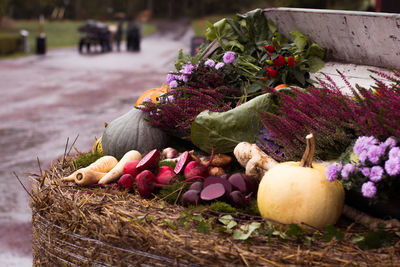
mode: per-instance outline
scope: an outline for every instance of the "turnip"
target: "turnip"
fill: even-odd
[[[135,178],[130,174],[125,174],[121,176],[121,177],[118,181],[118,187],[121,189],[128,189],[130,192],[133,189],[135,181]]]
[[[150,171],[149,170],[145,170],[141,172],[136,176],[136,182],[138,191],[141,197],[146,198],[150,198],[152,193],[154,189],[154,185],[156,178],[154,174]]]
[[[222,198],[226,195],[226,191],[224,185],[220,183],[214,183],[216,184],[211,184],[207,186],[201,191],[200,196],[201,199],[207,201],[216,200]]]
[[[133,160],[135,161],[130,161],[126,163],[123,169],[123,175],[125,174],[129,174],[133,176],[134,178],[139,173],[139,169],[138,171],[137,166],[140,161],[138,160]]]
[[[152,169],[157,167],[160,159],[160,152],[156,149],[155,149],[151,151],[144,156],[137,165],[136,167],[139,171]]]
[[[174,171],[171,167],[167,166],[161,166],[159,169],[156,179],[156,183],[162,185],[167,185],[171,184],[175,181],[176,175]]]
[[[181,173],[181,171],[185,169],[186,164],[192,160],[192,157],[188,151],[184,151],[186,152],[182,153],[175,167],[174,172],[177,174]]]

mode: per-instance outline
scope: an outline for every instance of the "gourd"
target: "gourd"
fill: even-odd
[[[131,150],[136,150],[143,154],[147,154],[150,150],[157,149],[161,149],[167,146],[169,137],[165,132],[158,128],[151,126],[146,120],[146,113],[138,109],[135,108],[117,118],[108,124],[103,133],[101,142],[104,154],[111,155],[119,159],[127,152]]]
[[[344,203],[344,190],[342,185],[339,181],[329,182],[326,178],[325,171],[326,167],[319,164],[312,163],[315,147],[314,135],[310,134],[306,137],[307,142],[307,146],[301,162],[287,162],[281,163],[266,172],[260,183],[257,198],[258,207],[260,212],[263,217],[275,220],[285,224],[298,223],[303,223],[318,228],[323,228],[329,224],[334,225],[340,217]]]
[[[141,95],[140,95],[135,104],[135,107],[138,106],[143,103],[146,99],[147,98],[151,99],[151,101],[155,103],[159,101],[157,100],[159,96],[167,92],[168,92],[169,88],[168,85],[163,84],[161,87],[162,88],[156,88],[150,89],[146,91]]]

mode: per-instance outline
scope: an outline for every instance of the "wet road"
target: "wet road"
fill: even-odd
[[[78,54],[76,48],[66,48],[48,51],[45,56],[33,56],[10,60],[0,60],[0,205],[0,266],[32,266],[31,243],[31,215],[28,195],[11,172],[16,173],[28,188],[29,184],[26,173],[38,173],[37,157],[43,168],[48,167],[52,161],[63,154],[67,138],[71,141],[79,135],[75,146],[81,151],[90,151],[95,138],[102,135],[104,122],[109,122],[132,108],[137,98],[144,90],[161,86],[168,71],[173,70],[173,62],[181,48],[188,52],[192,34],[190,30],[172,33],[161,32],[143,39],[141,52],[137,53],[123,51],[104,54]]]

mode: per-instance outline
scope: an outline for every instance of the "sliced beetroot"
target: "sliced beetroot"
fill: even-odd
[[[157,184],[166,185],[172,184],[174,182],[176,175],[174,171],[171,167],[167,166],[161,166],[158,171],[158,172],[157,176],[155,180]]]
[[[189,188],[189,190],[196,190],[201,191],[203,188],[203,182],[199,181],[192,183]]]
[[[236,207],[242,208],[246,206],[247,204],[247,202],[243,193],[237,190],[234,191],[233,190],[229,196],[231,204]]]
[[[248,189],[247,183],[244,177],[243,178],[244,174],[240,173],[233,173],[228,179],[229,183],[232,185],[235,190],[239,190],[241,193],[245,194],[249,192],[249,187]]]
[[[222,198],[226,195],[226,191],[224,185],[220,183],[214,183],[204,187],[200,194],[200,198],[205,201],[217,200],[218,199]]]
[[[185,206],[194,205],[192,206],[197,206],[200,200],[200,191],[196,190],[189,190],[183,194],[182,197],[182,202]]]
[[[150,198],[152,193],[154,189],[154,183],[156,178],[154,174],[150,171],[148,170],[144,170],[136,176],[137,189],[141,197],[146,198]]]
[[[186,166],[184,170],[184,176],[187,180],[188,179],[195,176],[200,176],[205,178],[209,175],[208,168],[208,167],[203,165],[200,163],[196,161],[190,161]]]
[[[192,157],[188,151],[184,151],[186,152],[182,153],[175,167],[174,172],[177,174],[181,173],[184,169],[187,163],[190,163],[188,162],[192,161]]]
[[[203,188],[207,187],[209,185],[218,183],[223,185],[225,189],[226,193],[226,197],[227,195],[228,197],[232,190],[232,185],[228,182],[229,181],[220,177],[214,176],[208,176],[204,181]]]
[[[118,187],[121,189],[128,189],[130,192],[134,187],[135,181],[134,177],[130,174],[123,174],[119,180],[118,181]]]
[[[139,171],[152,169],[157,167],[160,159],[160,153],[156,148],[145,155],[139,162],[136,167]]]
[[[139,162],[138,160],[133,160],[135,161],[130,161],[126,163],[123,169],[123,174],[129,174],[133,176],[134,178],[139,173],[139,169],[138,171],[137,166]]]

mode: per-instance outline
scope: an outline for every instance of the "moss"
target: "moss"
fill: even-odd
[[[77,169],[82,168],[89,166],[92,163],[96,161],[98,159],[103,156],[105,156],[105,154],[97,152],[90,152],[82,154],[72,162]]]
[[[175,168],[176,164],[176,162],[168,161],[164,160],[160,160],[162,161],[159,161],[159,165],[160,167],[163,166],[168,166],[172,168],[173,169]]]
[[[210,205],[210,209],[217,212],[231,213],[235,213],[239,211],[238,210],[230,205],[230,204],[223,202],[215,202]]]
[[[260,213],[258,207],[257,201],[258,200],[255,199],[251,200],[250,204],[243,210],[244,212],[251,215],[255,215],[260,216]]]
[[[157,195],[157,197],[161,199],[170,204],[180,203],[180,199],[179,199],[182,194],[187,191],[190,185],[191,184],[186,183],[182,183],[179,181],[177,181],[171,185],[165,186],[161,189]]]

